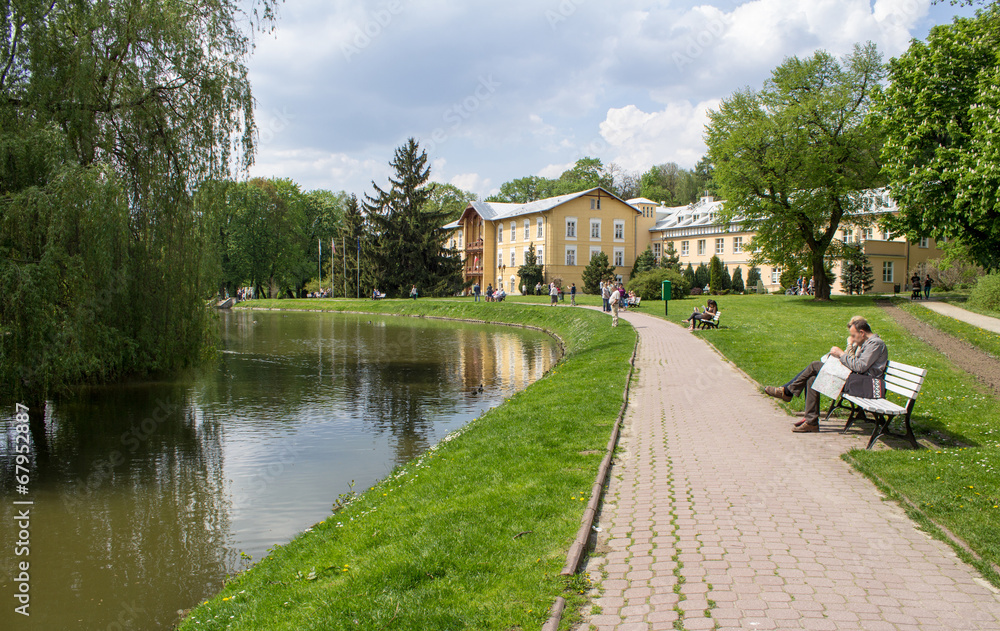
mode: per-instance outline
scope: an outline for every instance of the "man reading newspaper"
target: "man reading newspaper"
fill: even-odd
[[[843,392],[865,398],[882,398],[884,391],[884,376],[888,361],[888,350],[883,340],[873,333],[867,320],[855,316],[849,325],[850,334],[848,352],[835,346],[830,349],[829,358],[834,358],[851,372],[846,375]],[[824,361],[814,361],[784,386],[767,386],[764,393],[787,402],[805,392],[805,414],[802,420],[796,423],[793,431],[799,433],[819,432],[820,392],[812,387],[817,376],[824,368]]]

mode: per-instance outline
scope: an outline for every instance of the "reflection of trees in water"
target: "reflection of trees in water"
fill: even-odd
[[[224,557],[229,529],[222,465],[220,425],[199,420],[182,386],[139,386],[93,390],[75,400],[55,405],[47,422],[51,458],[35,467],[32,477],[33,505],[32,509],[31,584],[33,594],[32,621],[41,628],[78,628],[78,620],[87,620],[88,628],[101,628],[120,620],[126,604],[147,611],[140,622],[136,617],[135,628],[167,626],[176,619],[176,611],[217,590],[232,560]],[[10,542],[13,524],[9,503],[4,503],[0,537]],[[0,558],[4,568],[13,567],[12,549],[3,548]],[[11,458],[1,455],[5,468]]]

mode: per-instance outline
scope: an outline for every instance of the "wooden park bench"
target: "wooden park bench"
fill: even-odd
[[[834,409],[843,408],[849,411],[848,419],[841,433],[845,433],[855,421],[864,420],[875,424],[866,449],[870,449],[880,436],[889,435],[907,440],[914,449],[919,448],[911,426],[911,414],[928,370],[889,360],[885,376],[885,389],[908,399],[906,405],[902,406],[885,398],[873,399],[862,398],[847,394],[843,394],[831,404],[824,420],[828,420]],[[890,424],[896,417],[904,417],[905,434],[900,434],[889,431]]]
[[[718,329],[721,311],[717,311],[713,316],[711,320],[702,320],[700,318],[697,322],[698,328],[702,329],[711,328]]]

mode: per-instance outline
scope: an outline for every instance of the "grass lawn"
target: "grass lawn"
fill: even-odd
[[[508,302],[495,304],[443,299],[357,301],[339,300],[254,301],[249,306],[371,312],[447,317],[536,326],[557,334],[564,341],[566,356],[540,380],[455,433],[417,459],[401,467],[342,508],[230,581],[216,597],[191,611],[179,629],[399,629],[539,629],[554,601],[560,594],[570,600],[562,628],[568,628],[583,603],[581,579],[560,576],[621,403],[636,335],[631,327],[610,328],[607,318],[590,310],[550,309]]]
[[[963,371],[954,367],[946,357],[905,331],[867,297],[837,297],[828,304],[816,303],[807,297],[770,295],[752,296],[718,296],[722,329],[696,332],[762,385],[781,385],[832,346],[845,346],[848,319],[857,313],[866,317],[888,346],[891,358],[930,370],[913,413],[914,432],[948,447],[939,450],[853,451],[845,457],[862,472],[877,477],[893,491],[906,497],[925,515],[963,538],[975,552],[995,565],[1000,562],[1000,402]],[[663,302],[644,303],[642,311],[679,323],[706,302],[704,296],[670,302],[668,317],[663,315]],[[962,336],[987,350],[990,338],[967,331]],[[977,566],[1000,587],[1000,578],[981,562]],[[913,308],[937,317],[926,320],[937,326],[939,316],[914,304]],[[801,409],[801,398],[783,406],[790,410]],[[951,324],[945,331],[962,329]]]

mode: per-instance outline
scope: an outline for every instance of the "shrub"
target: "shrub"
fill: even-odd
[[[693,296],[700,295],[704,294],[702,288],[699,287],[695,287],[690,290],[689,294]]]
[[[977,309],[1000,312],[1000,272],[994,272],[984,276],[980,277],[969,298],[969,304]]]
[[[723,266],[721,261],[718,256],[713,256],[710,261],[709,269],[710,277],[709,281],[711,293],[716,294],[725,289],[723,277]]]
[[[671,280],[671,299],[682,299],[687,293],[688,285],[682,274],[672,269],[665,269],[659,268],[640,273],[630,279],[626,288],[645,300],[661,300],[662,280]]]
[[[732,292],[739,294],[743,294],[745,290],[741,269],[738,265],[734,270],[732,277]]]

